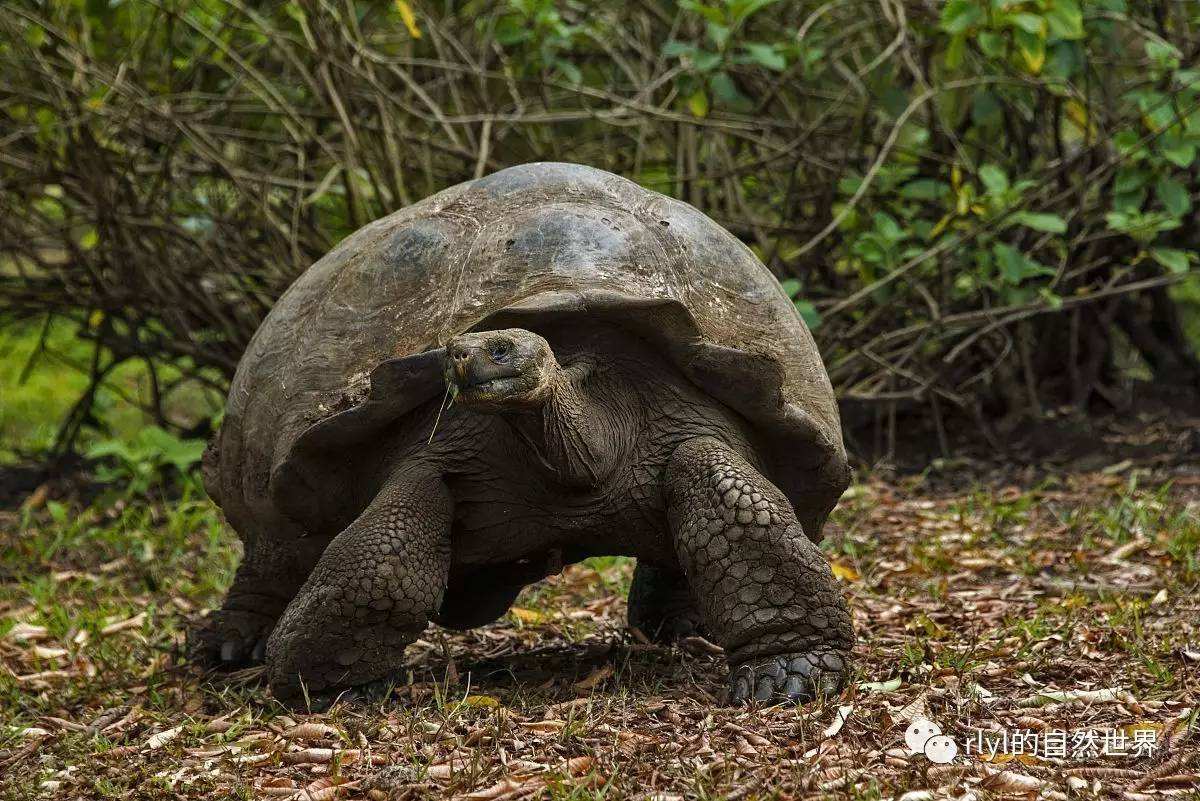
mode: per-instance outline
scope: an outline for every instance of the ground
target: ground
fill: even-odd
[[[824,546],[851,602],[858,636],[856,677],[842,696],[802,707],[732,708],[721,706],[725,670],[716,648],[699,639],[674,649],[654,646],[623,626],[631,563],[596,559],[526,591],[507,619],[464,635],[432,629],[410,652],[411,683],[368,705],[343,703],[313,715],[279,707],[253,671],[205,676],[182,658],[183,630],[219,600],[236,560],[235,540],[209,502],[188,482],[182,499],[104,494],[87,504],[35,495],[21,508],[0,517],[0,799],[130,798],[609,799],[865,798],[1120,797],[1139,799],[1200,795],[1200,743],[1196,732],[1200,674],[1200,476],[1184,467],[1123,462],[1092,472],[1062,474],[1030,469],[1000,481],[993,467],[955,463],[908,478],[861,475],[836,513]],[[960,750],[954,762],[939,765],[905,747],[905,732],[921,717],[938,725]]]

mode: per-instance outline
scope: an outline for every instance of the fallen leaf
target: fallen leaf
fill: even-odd
[[[291,752],[285,752],[281,758],[284,763],[289,765],[310,764],[321,764],[331,762],[336,749],[328,748],[313,747]]]
[[[586,690],[594,688],[606,679],[613,675],[614,669],[611,663],[605,663],[592,672],[589,676],[574,684],[575,689]]]
[[[902,684],[902,677],[896,677],[883,682],[864,682],[857,685],[860,690],[872,693],[890,693],[899,689]]]
[[[510,778],[506,777],[490,787],[463,795],[455,796],[455,799],[461,799],[464,801],[489,801],[516,791],[520,789],[522,784]]]
[[[325,724],[308,722],[291,727],[284,731],[281,735],[288,740],[311,741],[325,739],[340,739],[341,731],[335,727]]]
[[[996,792],[1034,793],[1040,791],[1045,783],[1035,777],[1006,770],[996,770],[988,775],[978,784],[978,788]]]
[[[543,622],[548,619],[548,616],[541,612],[534,610],[514,606],[509,609],[511,615],[520,622],[528,624],[534,624]]]
[[[851,566],[839,560],[831,563],[831,569],[834,576],[844,581],[852,582],[853,581],[859,581],[861,578],[860,574]]]
[[[1120,687],[1092,690],[1041,690],[1035,695],[1020,702],[1019,707],[1030,707],[1043,706],[1049,703],[1084,704],[1113,703],[1124,701],[1128,694]]]
[[[53,648],[38,645],[33,648],[33,655],[42,659],[57,659],[68,655],[68,650],[61,648]]]
[[[101,634],[106,636],[130,629],[142,627],[147,617],[145,611],[130,618],[112,623],[101,629]]]
[[[590,756],[578,756],[570,759],[566,762],[564,772],[571,776],[579,776],[589,772],[592,768],[595,760]]]
[[[523,722],[518,725],[529,730],[540,733],[556,733],[566,727],[565,721],[557,720],[542,720],[544,721]]]
[[[852,713],[854,708],[853,705],[838,706],[834,719],[824,732],[824,737],[828,739],[833,737],[839,733]]]
[[[164,746],[176,738],[183,730],[183,726],[176,726],[153,735],[145,741],[145,748],[151,750],[155,750]]]
[[[21,641],[34,641],[46,638],[48,634],[46,627],[19,622],[15,625],[7,632],[6,637]]]

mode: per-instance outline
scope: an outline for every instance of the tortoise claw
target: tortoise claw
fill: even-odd
[[[199,629],[193,631],[189,636],[189,653],[194,660],[207,667],[229,670],[262,664],[265,658],[266,643],[275,623],[275,619],[265,615],[237,610],[218,610],[211,615]]]
[[[735,705],[751,703],[806,703],[819,697],[838,694],[845,682],[849,664],[846,654],[830,649],[817,649],[806,653],[777,656],[762,662],[742,664],[732,669],[730,675],[730,702]]]

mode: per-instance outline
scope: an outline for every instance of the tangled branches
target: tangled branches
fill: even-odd
[[[1042,0],[996,8],[982,0],[837,0],[788,4],[751,0],[587,4],[527,0],[442,7],[329,0],[260,4],[145,0],[112,7],[12,3],[0,24],[0,284],[0,312],[6,319],[67,316],[96,344],[95,378],[127,359],[169,364],[218,384],[229,375],[269,305],[298,273],[359,225],[449,185],[517,162],[564,159],[592,164],[693,203],[741,237],[778,273],[813,327],[842,398],[926,409],[1039,413],[1049,405],[1118,399],[1117,357],[1132,352],[1159,378],[1200,380],[1179,319],[1195,296],[1167,290],[1194,275],[1198,72],[1200,12],[1184,3]]]

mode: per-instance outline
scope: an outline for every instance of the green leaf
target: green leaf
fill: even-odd
[[[905,184],[900,190],[900,196],[906,199],[921,200],[937,200],[948,190],[948,186],[942,182],[931,179],[919,179]]]
[[[1119,194],[1123,194],[1135,191],[1143,187],[1149,181],[1150,175],[1146,172],[1140,169],[1127,167],[1118,170],[1114,179],[1114,183],[1113,192]]]
[[[837,184],[838,190],[841,194],[848,195],[852,195],[857,192],[863,181],[863,177],[855,175],[847,175],[839,179]]]
[[[1166,68],[1173,68],[1179,65],[1180,52],[1171,43],[1150,39],[1146,39],[1144,46],[1146,55],[1161,67]]]
[[[725,105],[738,110],[748,110],[751,105],[749,99],[742,94],[728,73],[722,71],[714,74],[709,80],[709,85],[716,99],[720,100]]]
[[[1045,23],[1042,17],[1031,13],[1023,12],[1014,14],[1010,18],[1010,22],[1016,27],[1029,33],[1039,37],[1044,36],[1045,27]]]
[[[944,52],[944,62],[947,69],[953,71],[957,69],[962,64],[965,57],[966,47],[966,34],[958,34],[952,36]]]
[[[771,70],[781,71],[787,68],[787,60],[770,45],[759,43],[746,43],[744,47],[751,61]]]
[[[1002,56],[1005,50],[1005,38],[999,33],[992,31],[981,31],[977,37],[977,42],[982,52],[986,55],[994,58]]]
[[[700,15],[710,22],[720,23],[724,19],[724,15],[721,9],[713,6],[706,5],[695,0],[685,0],[679,4],[684,8]]]
[[[820,325],[822,321],[822,317],[820,313],[812,302],[805,300],[796,300],[794,304],[798,312],[804,321],[809,330],[816,330]]]
[[[24,37],[26,42],[33,48],[39,48],[45,43],[46,37],[46,30],[39,25],[33,24],[26,29]]]
[[[1077,0],[1054,0],[1053,6],[1044,13],[1051,34],[1061,39],[1072,40],[1083,38],[1084,34],[1082,14]]]
[[[1065,81],[1080,73],[1085,63],[1082,46],[1077,42],[1059,41],[1054,43],[1050,46],[1047,62],[1043,71],[1046,76],[1052,78],[1058,78]]]
[[[780,282],[780,285],[789,298],[795,297],[796,294],[800,291],[801,287],[800,280],[793,278],[787,278]]]
[[[728,7],[730,13],[735,21],[741,22],[768,6],[779,0],[730,0]]]
[[[706,32],[709,39],[716,47],[719,50],[724,50],[731,32],[730,28],[726,25],[715,22],[709,22],[706,26]]]
[[[883,212],[876,212],[873,216],[873,221],[874,227],[884,238],[890,242],[898,242],[907,238],[907,234],[903,230],[894,218]]]
[[[976,0],[950,0],[944,7],[941,15],[940,24],[941,29],[947,33],[954,34],[962,33],[985,20],[984,12]]]
[[[1165,248],[1154,248],[1149,252],[1152,258],[1173,273],[1179,274],[1188,272],[1189,268],[1189,256],[1187,252],[1182,250]]]
[[[1033,34],[1020,29],[1015,32],[1015,40],[1022,58],[1028,71],[1032,74],[1039,74],[1044,66],[1046,54],[1045,49],[1045,37],[1039,34]]]
[[[1014,221],[1029,228],[1039,231],[1058,234],[1065,233],[1067,229],[1067,222],[1058,215],[1050,213],[1037,213],[1025,211],[1020,211],[1013,215]]]
[[[705,73],[709,72],[716,68],[721,62],[721,54],[702,50],[697,50],[692,56],[692,64],[695,69],[700,72]]]
[[[86,450],[84,455],[91,459],[97,459],[109,456],[114,456],[125,462],[131,462],[136,461],[134,454],[124,441],[113,439],[97,442]]]
[[[1163,157],[1180,168],[1188,168],[1196,158],[1197,147],[1194,143],[1188,142],[1179,137],[1164,136],[1160,141],[1159,149]]]
[[[996,195],[1004,193],[1009,187],[1009,181],[1003,169],[994,164],[986,164],[979,169],[979,178],[987,189],[989,193]]]
[[[706,91],[702,88],[695,91],[687,100],[687,105],[692,115],[698,118],[702,118],[706,117],[709,111],[709,103]]]
[[[1002,243],[995,243],[992,248],[1003,279],[1008,283],[1015,286],[1027,279],[1039,275],[1054,275],[1055,271],[1029,258],[1012,246]]]
[[[1168,212],[1175,216],[1181,216],[1189,211],[1191,207],[1191,202],[1187,188],[1179,181],[1169,178],[1162,178],[1156,183],[1155,194],[1158,200]]]
[[[1003,120],[1003,106],[999,103],[995,94],[985,89],[975,91],[972,99],[971,118],[974,125],[983,126],[996,124]]]

